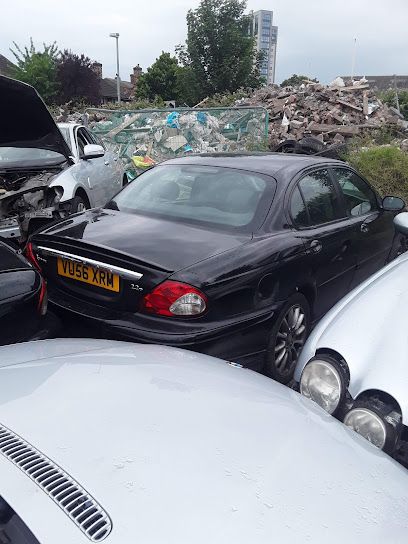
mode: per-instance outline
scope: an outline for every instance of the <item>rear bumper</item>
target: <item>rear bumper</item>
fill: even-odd
[[[218,322],[210,322],[204,323],[196,319],[190,321],[170,319],[140,314],[117,314],[103,307],[88,303],[84,305],[82,301],[58,289],[51,289],[49,293],[49,302],[54,310],[72,321],[73,317],[87,323],[89,327],[79,327],[80,334],[87,336],[95,334],[129,340],[142,343],[159,344],[182,348],[189,349],[221,358],[235,361],[246,366],[259,370],[262,366],[268,338],[276,308],[269,308],[263,311]]]

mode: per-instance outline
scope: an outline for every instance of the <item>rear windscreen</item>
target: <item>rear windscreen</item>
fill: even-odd
[[[38,541],[19,516],[1,496],[0,499],[0,544],[39,544]]]
[[[274,180],[262,174],[228,168],[192,165],[175,165],[166,164],[156,167],[143,174],[119,193],[109,206],[124,212],[158,216],[168,220],[192,223],[200,223],[223,228],[231,228],[239,230],[252,230],[263,221],[271,203],[275,185]]]

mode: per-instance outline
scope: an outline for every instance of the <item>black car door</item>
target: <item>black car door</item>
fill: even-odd
[[[314,318],[318,318],[330,309],[350,288],[357,263],[357,257],[355,249],[355,229],[350,223],[346,216],[342,199],[338,189],[331,178],[327,167],[307,172],[296,184],[291,195],[289,206],[289,211],[294,227],[299,230],[306,248],[306,257],[304,264],[316,289],[316,297],[314,305]]]
[[[377,196],[370,186],[359,176],[347,167],[337,167],[331,169],[334,179],[339,185],[350,222],[354,225],[356,246],[358,259],[358,266],[352,282],[352,287],[356,286],[383,266],[386,262],[392,246],[394,237],[393,213],[382,210],[379,205]]]

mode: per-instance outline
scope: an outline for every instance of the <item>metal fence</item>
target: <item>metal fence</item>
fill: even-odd
[[[135,175],[148,166],[164,160],[192,153],[262,151],[267,150],[268,122],[268,111],[261,107],[233,107],[198,109],[191,108],[138,110],[111,110],[92,108],[86,110],[89,129],[103,140],[104,144],[120,156],[130,176]]]

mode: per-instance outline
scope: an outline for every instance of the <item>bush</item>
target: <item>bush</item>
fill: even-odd
[[[344,159],[358,171],[369,181],[370,181],[382,196],[390,195],[402,197],[408,203],[408,154],[402,151],[396,146],[389,145],[377,147],[365,148],[359,150],[355,149],[348,152]]]

